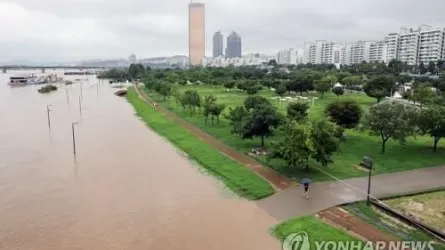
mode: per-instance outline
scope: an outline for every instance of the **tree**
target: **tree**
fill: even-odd
[[[424,64],[425,63],[421,62],[418,67],[418,70],[419,74],[423,74],[422,75],[427,73],[427,69]]]
[[[412,97],[413,101],[418,102],[422,108],[422,105],[428,103],[432,101],[432,100],[436,95],[431,89],[431,85],[428,83],[422,83],[418,85],[417,85],[413,92]]]
[[[285,139],[273,145],[269,154],[268,155],[268,159],[282,159],[286,162],[287,166],[291,168],[295,168],[300,165],[304,165],[307,170],[309,166],[309,160],[314,151],[314,147],[311,139],[311,129],[308,125],[309,123],[300,124],[295,121],[290,121],[284,125]]]
[[[325,114],[330,120],[338,125],[343,128],[348,128],[348,129],[356,127],[359,123],[362,116],[363,112],[360,106],[356,101],[350,100],[339,100],[331,103],[325,108]]]
[[[282,97],[283,96],[284,96],[287,90],[286,85],[284,84],[279,84],[275,90],[276,94],[277,94]]]
[[[246,110],[243,106],[239,106],[234,108],[230,108],[228,114],[224,117],[230,121],[230,126],[232,127],[231,132],[233,134],[243,135],[243,129],[244,128],[250,114],[248,110]]]
[[[269,136],[273,134],[273,130],[279,126],[281,122],[281,117],[276,108],[270,105],[260,105],[248,111],[242,107],[238,107],[230,111],[228,118],[231,122],[232,126],[232,133],[240,135],[242,139],[252,139],[255,137],[261,137],[261,146],[264,147],[264,139]]]
[[[264,105],[268,105],[270,106],[272,105],[269,100],[264,97],[254,95],[256,96],[248,96],[244,101],[244,107],[249,111],[252,109],[257,108],[260,106]]]
[[[188,90],[186,91],[185,91],[182,97],[184,104],[189,107],[190,110],[190,114],[192,117],[194,113],[196,108],[201,106],[201,100],[200,96],[197,91],[193,90]]]
[[[205,125],[207,125],[208,118],[211,114],[211,110],[217,99],[217,98],[212,95],[209,95],[204,98],[203,108],[204,108],[203,114],[205,118]],[[213,123],[213,118],[212,121]]]
[[[395,83],[395,79],[391,76],[387,76],[383,75],[384,76],[378,76],[374,77],[368,82],[364,85],[364,90],[367,95],[371,97],[376,98],[379,103],[384,97],[391,95],[391,93],[394,87]]]
[[[311,139],[314,151],[311,157],[315,160],[320,163],[324,166],[326,166],[330,163],[334,163],[331,157],[339,148],[341,131],[339,127],[333,123],[326,120],[321,120],[312,123],[311,135]]]
[[[159,85],[158,93],[162,95],[164,99],[165,100],[166,100],[168,96],[169,97],[172,91],[172,86],[168,83],[164,82],[160,84]]]
[[[260,88],[258,85],[254,85],[250,86],[247,86],[246,90],[247,94],[252,96],[253,95],[257,94],[259,92]]]
[[[437,145],[440,139],[445,136],[445,109],[442,105],[437,107],[433,107],[426,109],[422,109],[419,120],[419,125],[418,123],[420,129],[423,134],[427,134],[433,137],[433,149],[435,153],[437,150]]]
[[[130,78],[133,80],[137,78],[139,78],[144,74],[145,70],[144,66],[141,64],[131,64],[128,71]]]
[[[332,90],[333,93],[338,97],[344,94],[344,88],[342,87],[334,87]]]
[[[357,85],[361,85],[363,84],[363,80],[362,80],[361,76],[356,75],[353,75],[342,78],[344,79],[340,82],[343,83],[346,87],[348,89],[355,89]]]
[[[331,83],[326,81],[318,81],[314,86],[316,91],[319,93],[320,93],[320,97],[323,98],[324,94],[329,91],[329,90],[331,87]]]
[[[275,68],[278,66],[277,61],[274,59],[270,59],[272,60],[269,60],[268,64],[269,66],[273,66]]]
[[[294,103],[290,103],[287,107],[287,117],[292,120],[301,121],[307,118],[308,114],[309,105],[306,103],[300,102],[296,102]]]
[[[380,103],[371,107],[369,111],[365,116],[364,123],[364,127],[369,130],[372,135],[379,135],[382,141],[381,148],[381,152],[385,153],[386,142],[391,138],[398,140],[403,143],[407,137],[415,134],[418,114],[419,109],[413,105],[406,104],[399,102],[393,102],[390,101],[386,102]]]
[[[430,61],[428,65],[428,72],[433,75],[435,75],[437,72],[436,67],[436,63],[432,61]]]
[[[236,83],[235,81],[229,81],[225,83],[224,82],[224,87],[229,90],[229,91],[235,87]]]
[[[340,141],[339,138],[339,129],[335,124],[325,120],[315,122],[299,124],[297,121],[290,121],[284,125],[285,138],[280,142],[273,145],[268,157],[273,159],[274,158],[283,159],[289,167],[294,168],[303,165],[307,170],[309,167],[309,159],[311,158],[325,166],[328,164],[333,162],[331,156],[338,150]]]

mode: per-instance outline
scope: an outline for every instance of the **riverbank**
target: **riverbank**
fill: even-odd
[[[228,188],[240,196],[252,200],[257,200],[274,194],[274,188],[267,182],[257,175],[221,153],[196,137],[192,135],[185,129],[164,115],[160,113],[141,99],[135,89],[132,86],[128,91],[126,98],[136,111],[136,114],[151,128],[156,132],[166,138],[183,151],[192,159],[196,161],[210,173],[222,180]]]

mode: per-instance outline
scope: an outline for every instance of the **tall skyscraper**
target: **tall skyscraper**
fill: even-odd
[[[236,32],[232,32],[227,38],[227,50],[226,57],[229,58],[240,58],[242,54],[242,43],[241,38]]]
[[[203,3],[190,3],[189,6],[189,65],[200,65],[205,56],[205,8]]]
[[[215,33],[213,36],[213,57],[215,58],[223,55],[223,51],[224,47],[223,42],[223,36],[221,32],[222,31],[217,31],[219,32],[215,32]]]

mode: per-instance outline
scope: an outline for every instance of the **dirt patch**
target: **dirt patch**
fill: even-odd
[[[354,168],[361,171],[368,173],[369,171],[370,170],[360,165],[353,165]]]

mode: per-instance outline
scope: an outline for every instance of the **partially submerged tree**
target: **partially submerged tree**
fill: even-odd
[[[377,135],[381,137],[381,152],[384,153],[386,148],[386,143],[390,138],[404,142],[408,136],[415,135],[416,130],[417,118],[419,113],[419,109],[413,105],[405,104],[401,102],[394,101],[396,102],[387,101],[382,103],[377,104],[371,107],[369,111],[365,116],[364,123],[364,127],[369,130],[372,135]]]

